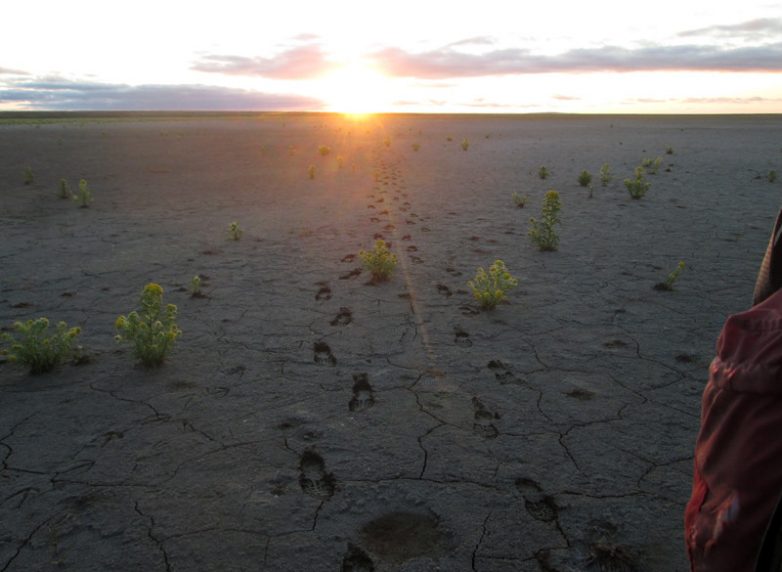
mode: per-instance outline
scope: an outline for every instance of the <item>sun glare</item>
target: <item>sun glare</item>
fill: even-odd
[[[388,110],[392,102],[391,85],[390,79],[373,69],[361,63],[356,62],[345,65],[322,80],[322,97],[332,111],[340,112],[358,118],[374,113]]]

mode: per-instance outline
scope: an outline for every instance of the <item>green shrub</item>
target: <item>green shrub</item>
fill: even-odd
[[[579,174],[578,182],[581,187],[585,187],[589,186],[592,180],[592,175],[588,171],[584,170]]]
[[[7,349],[3,349],[2,353],[8,355],[10,361],[20,363],[30,368],[30,373],[38,374],[50,371],[57,365],[73,355],[78,350],[78,346],[74,349],[74,340],[81,330],[77,327],[69,328],[65,322],[59,322],[54,333],[49,334],[49,319],[42,317],[37,319],[24,322],[15,322],[13,326],[17,336],[5,333],[0,334],[0,340],[7,341],[11,346]]]
[[[498,259],[489,268],[488,272],[481,267],[479,267],[473,280],[468,281],[467,285],[471,290],[474,297],[483,309],[491,310],[506,297],[506,292],[518,285],[518,280],[509,273],[503,261]]]
[[[669,155],[673,155],[674,153],[673,147],[669,146],[666,149],[666,154]]]
[[[338,155],[336,159],[338,169],[342,169],[344,165],[344,158],[340,155]]]
[[[65,178],[61,178],[59,184],[59,198],[63,199],[67,199],[71,198],[72,194],[70,190],[70,186]]]
[[[77,194],[73,196],[74,200],[79,203],[81,208],[88,208],[92,201],[92,194],[85,179],[81,179],[79,183],[79,189]]]
[[[315,175],[316,169],[314,165],[310,165],[308,168],[308,173],[309,179],[314,179],[315,177]]]
[[[176,339],[182,334],[176,323],[177,307],[172,304],[162,305],[163,288],[155,283],[150,283],[145,286],[141,296],[141,309],[118,317],[114,324],[118,334],[114,337],[118,342],[129,341],[133,346],[133,355],[146,367],[153,367],[161,365],[172,348]]]
[[[767,178],[770,183],[774,183],[777,179],[777,173],[775,170],[771,170],[768,174]]]
[[[318,151],[321,156],[325,156],[329,155],[331,151],[330,147],[324,145],[320,145],[322,146],[319,146]]]
[[[517,208],[524,208],[526,203],[528,199],[527,195],[522,195],[517,192],[512,193],[512,198]]]
[[[658,157],[654,159],[647,158],[642,160],[641,167],[649,173],[653,175],[657,174],[658,171],[662,163],[662,157]]]
[[[545,166],[541,166],[538,171],[538,175],[541,180],[545,180],[546,179],[550,176],[550,172],[549,171]]]
[[[467,138],[464,138],[462,142],[461,143],[461,148],[464,150],[462,151],[467,151],[469,148],[469,142]]]
[[[606,163],[601,166],[599,173],[601,184],[604,187],[608,185],[613,179],[613,174],[611,173],[610,166]]]
[[[679,277],[680,274],[685,267],[685,262],[680,260],[677,266],[666,278],[663,282],[657,283],[654,287],[654,289],[662,291],[672,291],[675,283]]]
[[[413,143],[411,147],[412,147],[413,151],[418,152],[420,149],[420,144],[416,143]]]
[[[239,222],[234,221],[229,223],[228,230],[230,240],[238,241],[240,240],[242,235],[243,235],[243,231],[240,227]]]
[[[202,282],[200,275],[195,275],[191,280],[190,287],[191,297],[196,298],[203,298],[204,296],[201,290]]]
[[[31,167],[28,166],[24,168],[23,181],[25,185],[32,185],[35,181],[35,177]]]
[[[634,199],[639,199],[643,197],[649,189],[651,185],[644,177],[644,168],[641,166],[635,168],[634,173],[634,177],[630,179],[625,179],[624,183],[630,195]]]
[[[378,282],[387,280],[391,275],[398,262],[397,257],[391,253],[385,241],[379,238],[375,243],[373,250],[369,251],[360,251],[359,255],[364,265],[371,273],[373,281]]]
[[[539,221],[533,218],[530,219],[530,224],[529,235],[533,243],[542,251],[556,251],[558,247],[559,239],[554,225],[560,224],[559,214],[561,207],[558,191],[550,190],[546,194],[543,202],[541,220]]]

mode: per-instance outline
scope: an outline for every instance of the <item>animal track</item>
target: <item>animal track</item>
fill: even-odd
[[[452,267],[448,267],[445,269],[448,274],[455,277],[462,276],[462,272],[458,271]]]
[[[499,435],[499,431],[493,423],[494,420],[500,419],[500,416],[487,408],[477,397],[473,397],[472,401],[474,412],[474,416],[473,431],[477,434],[485,438],[495,438]]]
[[[605,344],[602,345],[606,348],[611,349],[615,349],[627,347],[627,343],[621,340],[617,339],[603,343]]]
[[[473,345],[471,340],[469,338],[469,334],[457,325],[454,329],[454,333],[455,337],[454,341],[456,345],[463,347],[470,347]]]
[[[411,239],[411,235],[409,234],[405,234],[402,238],[401,240],[406,241],[412,240]]]
[[[495,379],[502,384],[512,383],[518,381],[512,372],[508,370],[507,366],[499,360],[492,360],[486,365],[490,370],[494,371]]]
[[[407,252],[417,252],[418,250],[418,248],[414,245],[409,245],[406,249]]]
[[[530,515],[537,520],[545,522],[551,522],[557,520],[558,516],[558,508],[553,497],[543,493],[542,489],[538,483],[532,479],[520,478],[516,480],[516,487],[522,494],[525,500],[525,508]]]
[[[410,257],[412,261],[413,262],[417,264],[421,264],[425,261],[421,258],[417,256],[413,255],[410,256],[412,257]]]
[[[476,307],[469,305],[460,305],[459,309],[462,315],[467,316],[474,316],[480,314],[480,310]]]
[[[313,346],[314,358],[315,363],[324,364],[335,366],[337,362],[336,358],[332,353],[328,344],[321,341],[319,342],[315,342]]]
[[[352,321],[352,312],[349,308],[345,307],[340,307],[340,310],[333,320],[330,321],[330,325],[335,326],[342,326],[350,324]]]
[[[345,280],[353,278],[358,276],[361,274],[362,270],[361,268],[354,268],[348,272],[339,276],[340,281],[341,280]]]
[[[375,240],[385,240],[385,238],[383,234],[379,233],[374,233],[373,238]]]
[[[449,297],[453,294],[449,287],[443,284],[438,283],[436,286],[438,293],[447,297]]]
[[[343,558],[341,572],[374,572],[375,569],[374,564],[370,557],[360,548],[348,542],[348,549]]]
[[[351,262],[355,260],[356,256],[355,254],[346,254],[341,260],[341,262],[347,263]]]
[[[370,408],[375,404],[374,393],[369,383],[367,373],[359,373],[353,375],[354,384],[353,387],[353,395],[348,405],[350,412],[358,412],[366,410]]]
[[[326,282],[319,282],[315,284],[315,285],[320,287],[318,291],[315,296],[315,300],[320,301],[324,300],[328,300],[332,297],[330,288]]]
[[[299,483],[303,492],[311,496],[322,498],[329,498],[334,494],[335,486],[335,479],[333,475],[325,471],[325,464],[322,457],[314,451],[308,450],[303,453],[300,459],[299,470],[300,470]]]
[[[563,394],[567,396],[581,401],[588,401],[593,399],[596,393],[584,389],[576,388]]]

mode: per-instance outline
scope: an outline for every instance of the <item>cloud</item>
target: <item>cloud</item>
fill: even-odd
[[[193,65],[191,69],[209,73],[218,73],[228,75],[259,76],[277,79],[306,79],[320,76],[334,68],[335,64],[329,61],[324,51],[317,45],[307,45],[292,48],[268,58],[218,54],[206,55]]]
[[[0,104],[7,103],[20,104],[34,110],[125,110],[132,111],[173,110],[216,111],[317,110],[323,108],[323,102],[315,99],[296,95],[272,94],[207,85],[146,85],[134,86],[86,82],[76,82],[63,79],[49,78],[42,80],[12,82],[0,87]]]
[[[0,66],[0,75],[25,75],[23,76],[29,75],[28,73],[23,71],[9,68],[7,68]]]
[[[422,53],[412,53],[396,48],[388,48],[375,52],[372,56],[378,67],[388,75],[424,79],[443,79],[450,78],[551,73],[629,72],[644,71],[695,71],[782,72],[782,42],[768,45],[725,49],[707,45],[651,46],[636,48],[625,48],[614,46],[572,50],[556,55],[541,55],[522,48],[499,49],[479,54],[467,54],[447,47]]]
[[[782,19],[764,18],[759,18],[736,24],[720,25],[710,26],[681,32],[677,35],[681,37],[705,36],[728,37],[736,37],[756,40],[760,37],[779,37],[782,33]]]

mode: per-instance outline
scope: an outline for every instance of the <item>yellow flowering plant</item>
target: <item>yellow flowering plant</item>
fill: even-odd
[[[506,298],[506,292],[518,285],[518,280],[512,276],[506,267],[503,261],[498,259],[489,268],[488,273],[484,268],[479,267],[473,280],[468,281],[467,285],[471,290],[474,297],[483,309],[490,310],[496,307],[496,305]]]
[[[68,327],[66,323],[62,321],[58,323],[54,333],[49,333],[49,320],[44,317],[33,320],[29,320],[25,322],[15,322],[13,325],[16,335],[6,333],[0,334],[0,340],[9,342],[10,346],[2,350],[3,354],[8,355],[10,361],[17,362],[29,367],[32,374],[38,374],[50,371],[57,365],[74,354],[75,349],[78,353],[79,347],[73,348],[74,340],[81,331],[78,327]]]
[[[375,243],[373,250],[369,251],[360,251],[359,255],[365,267],[371,272],[373,281],[380,282],[389,279],[398,261],[396,256],[391,253],[385,241],[379,238]]]
[[[145,286],[141,296],[141,309],[118,317],[114,324],[118,334],[114,337],[118,342],[129,341],[133,346],[134,356],[146,367],[155,367],[162,364],[177,338],[181,335],[181,331],[176,324],[177,308],[174,304],[167,304],[164,308],[162,303],[163,289],[158,283],[150,283]]]

